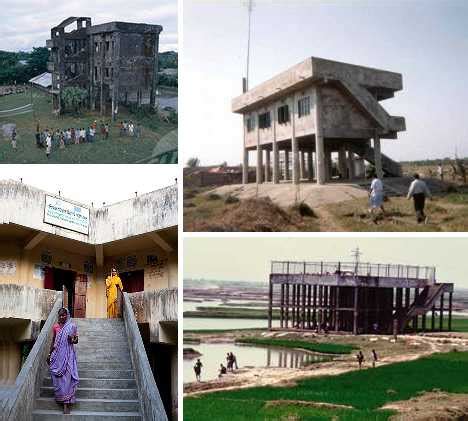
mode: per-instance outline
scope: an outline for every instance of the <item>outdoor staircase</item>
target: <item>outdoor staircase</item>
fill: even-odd
[[[426,314],[427,312],[431,310],[436,301],[440,296],[443,292],[444,288],[444,284],[433,284],[425,287],[415,300],[413,304],[407,309],[403,309],[399,314],[396,312],[393,318],[398,318],[399,322],[400,330],[403,331],[410,320],[414,317]]]
[[[381,152],[382,169],[385,174],[389,176],[398,177],[402,176],[402,169],[400,164],[387,156]],[[375,157],[374,148],[368,145],[364,145],[352,151],[357,154],[362,158],[369,162],[373,165],[375,165]]]
[[[77,353],[78,371],[80,379],[76,394],[76,402],[71,409],[71,415],[64,415],[62,405],[57,404],[54,399],[54,394],[50,374],[47,373],[40,390],[40,395],[36,400],[33,416],[33,421],[60,420],[108,421],[112,420],[127,421],[142,420],[139,397],[124,323],[123,319],[73,319],[78,329],[79,342],[75,347]]]

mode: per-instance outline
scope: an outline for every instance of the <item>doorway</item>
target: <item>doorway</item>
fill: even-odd
[[[122,282],[123,286],[123,291],[128,293],[139,292],[144,291],[144,270],[134,270],[136,271],[131,271],[120,273],[119,276]]]

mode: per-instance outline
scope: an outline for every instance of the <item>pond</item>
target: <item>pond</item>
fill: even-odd
[[[226,353],[233,352],[236,357],[239,368],[246,367],[281,367],[298,368],[318,362],[330,361],[333,357],[326,355],[317,354],[293,349],[263,346],[254,346],[250,344],[218,343],[203,343],[199,344],[184,344],[184,348],[192,348],[202,354],[199,358],[203,364],[202,373],[202,381],[212,380],[218,377],[219,368],[221,363],[226,366]],[[184,383],[196,381],[193,367],[197,358],[188,360],[184,359],[183,363],[184,375]]]

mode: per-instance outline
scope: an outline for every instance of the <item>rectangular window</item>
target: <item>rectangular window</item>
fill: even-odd
[[[285,105],[278,107],[278,123],[280,124],[284,124],[288,123],[290,119],[289,116],[289,109],[288,105]]]
[[[251,116],[247,118],[246,122],[246,126],[247,132],[250,132],[254,130],[255,128],[255,121],[253,117]]]
[[[99,52],[99,46],[98,42],[93,43],[95,44],[95,51],[98,52]]]
[[[112,66],[111,71],[111,78],[115,77],[114,76],[114,71]]]
[[[310,114],[310,97],[308,96],[306,97],[304,97],[298,100],[298,117],[300,118],[302,117]]]
[[[260,114],[258,117],[258,127],[261,129],[269,128],[271,125],[271,121],[270,112],[265,112],[267,113]]]
[[[109,51],[110,46],[110,42],[108,41],[106,41],[106,51]]]
[[[98,78],[98,69],[96,66],[94,69],[94,77],[96,81]]]
[[[109,68],[106,67],[105,70],[105,75],[108,79],[109,75]]]

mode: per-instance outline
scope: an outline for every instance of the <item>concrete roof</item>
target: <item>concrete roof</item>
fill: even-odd
[[[104,24],[94,25],[86,29],[88,34],[95,34],[105,32],[117,32],[146,33],[160,33],[163,29],[163,27],[159,25],[141,23],[121,22],[109,22]]]
[[[30,79],[29,82],[34,84],[39,85],[45,88],[48,88],[52,86],[52,74],[48,72],[45,72],[41,74]]]
[[[394,92],[402,89],[402,75],[398,73],[367,67],[334,61],[316,57],[311,57],[253,88],[232,100],[232,112],[241,113],[279,98],[290,92],[300,89],[306,86],[326,80],[330,81],[341,80],[351,81],[367,88],[371,91],[375,91],[380,99],[391,98]]]
[[[86,208],[90,206],[35,188],[13,180],[1,180],[0,185],[0,224],[13,224],[89,244],[104,244],[123,239],[178,226],[177,197],[177,186],[171,186],[138,196],[134,198],[109,205],[99,209],[89,209],[89,234],[87,235],[45,223],[44,219],[45,195],[52,196]]]

